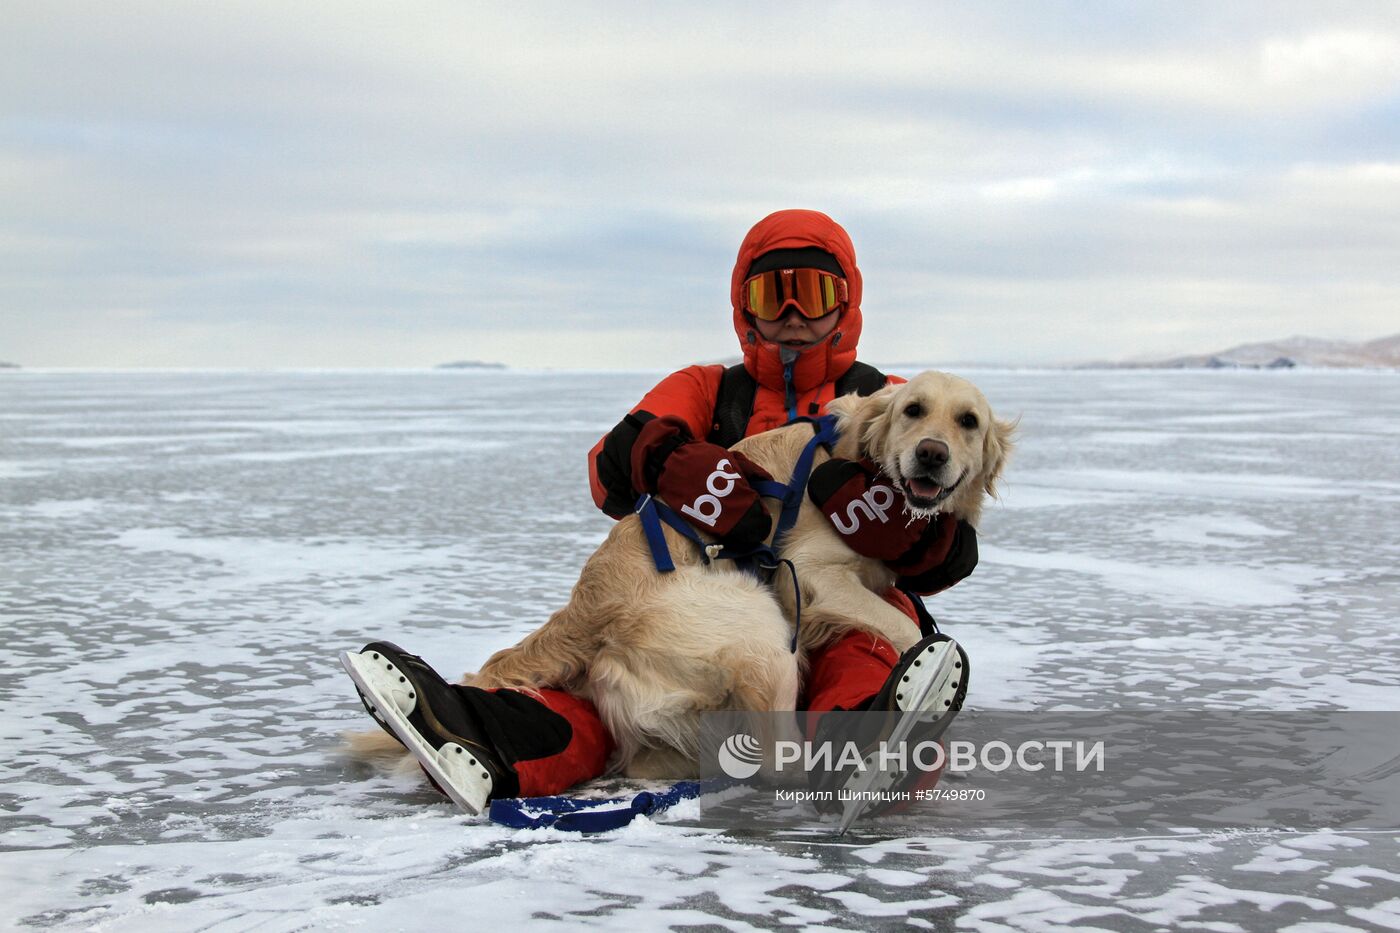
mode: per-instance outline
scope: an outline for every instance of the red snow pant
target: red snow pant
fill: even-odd
[[[520,796],[544,796],[558,794],[579,783],[602,775],[615,745],[591,702],[562,691],[545,689],[536,694],[543,705],[566,720],[573,731],[566,746],[555,754],[516,762]],[[891,643],[867,633],[852,632],[831,642],[809,655],[809,673],[804,687],[805,703],[800,703],[807,711],[851,710],[877,694],[900,656]],[[892,588],[883,598],[910,617],[911,624],[918,625],[914,607],[907,597]],[[806,729],[810,738],[819,717],[809,715]]]

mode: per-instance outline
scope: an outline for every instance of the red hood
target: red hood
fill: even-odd
[[[862,281],[851,240],[844,229],[824,213],[807,210],[782,210],[765,217],[750,230],[741,244],[732,277],[731,294],[734,327],[740,341],[745,366],[759,383],[780,392],[785,389],[779,345],[767,342],[749,322],[741,308],[741,289],[749,267],[758,256],[775,249],[820,248],[834,255],[846,272],[849,300],[833,332],[821,343],[803,352],[796,360],[793,370],[794,389],[801,393],[838,378],[854,363],[862,322],[860,308]]]

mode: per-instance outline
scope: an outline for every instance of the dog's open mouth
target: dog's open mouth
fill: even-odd
[[[909,505],[920,510],[932,510],[949,496],[960,484],[966,476],[965,470],[955,482],[947,486],[942,486],[927,478],[907,478],[900,483]]]

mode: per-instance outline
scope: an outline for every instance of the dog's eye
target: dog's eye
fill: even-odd
[[[966,429],[974,429],[978,427],[979,422],[977,417],[974,413],[968,412],[960,416],[958,420],[959,425]]]
[[[904,415],[911,418],[918,418],[923,416],[924,412],[924,408],[920,403],[914,402],[906,406],[903,411]]]

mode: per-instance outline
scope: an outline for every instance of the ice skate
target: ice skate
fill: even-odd
[[[483,811],[492,795],[514,794],[515,776],[501,761],[454,687],[443,679],[421,659],[388,642],[372,642],[358,652],[342,652],[340,660],[353,681],[368,712],[412,753],[436,786],[462,808],[475,815]]]
[[[835,715],[824,721],[832,724],[827,728],[818,727],[818,740],[843,745],[851,740],[858,743],[863,757],[862,766],[822,774],[817,781],[817,789],[836,792],[831,805],[822,809],[843,810],[839,832],[844,833],[869,806],[874,794],[908,789],[924,777],[923,771],[881,770],[880,746],[893,750],[903,744],[909,748],[939,739],[961,709],[966,694],[970,666],[964,649],[948,636],[937,632],[919,641],[904,653],[879,692],[860,715],[854,734],[840,734],[856,716]],[[875,812],[888,808],[890,803],[882,803]]]

